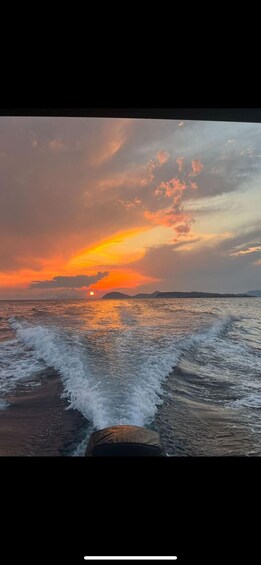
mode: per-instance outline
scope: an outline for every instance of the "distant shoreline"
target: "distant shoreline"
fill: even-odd
[[[134,296],[119,297],[111,298],[104,295],[103,297],[91,299],[85,298],[87,299],[77,299],[79,298],[71,299],[61,299],[63,298],[55,299],[38,299],[40,298],[34,299],[0,299],[0,302],[34,302],[32,303],[39,302],[60,302],[71,301],[76,302],[80,301],[85,302],[97,302],[101,300],[109,300],[136,299],[140,300],[145,299],[151,299],[150,297],[146,297],[138,298],[134,295]],[[158,297],[158,299],[163,298],[205,298],[260,298],[260,296],[248,295],[220,295],[216,296],[185,296],[165,297],[167,296],[162,297]]]
[[[151,294],[147,293],[141,293],[134,295],[130,295],[119,292],[110,292],[98,298],[88,298],[90,297],[82,298],[78,297],[72,298],[10,298],[0,299],[0,302],[41,302],[76,301],[91,302],[106,299],[137,299],[182,298],[257,298],[261,297],[261,291],[250,291],[246,293],[235,294],[231,293],[216,293],[195,291],[191,292],[180,292],[176,291],[164,292],[157,291]],[[254,294],[256,292],[259,294]]]
[[[177,291],[169,292],[160,292],[158,291],[151,294],[137,294],[133,296],[118,292],[114,292],[108,293],[102,297],[105,299],[143,299],[176,298],[253,298],[253,295],[245,294],[224,294],[218,293],[192,292],[175,292]]]

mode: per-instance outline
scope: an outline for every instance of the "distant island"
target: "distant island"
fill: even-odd
[[[252,290],[254,291],[249,291],[246,293],[248,296],[257,297],[261,297],[261,290]]]
[[[219,293],[197,292],[164,292],[156,291],[150,294],[142,293],[137,294],[133,296],[119,292],[110,292],[103,296],[103,299],[144,299],[167,298],[209,298],[240,297],[244,297],[261,296],[261,291],[250,291],[245,294],[223,294]],[[260,292],[260,294],[251,294],[255,292]]]

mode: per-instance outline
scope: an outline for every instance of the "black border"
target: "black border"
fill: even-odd
[[[80,117],[115,118],[157,119],[197,120],[210,121],[253,122],[261,122],[261,107],[242,107],[226,107],[219,106],[213,107],[201,106],[189,107],[181,106],[165,108],[163,107],[135,107],[131,108],[123,107],[87,107],[83,106],[75,107],[66,106],[54,107],[0,107],[0,116],[29,116],[36,117],[40,116],[61,117]]]
[[[8,486],[6,505],[2,513],[3,518],[1,553],[5,550],[10,557],[24,557],[27,563],[37,563],[40,555],[44,562],[65,563],[83,563],[83,555],[177,555],[179,563],[232,563],[243,558],[248,563],[252,563],[259,552],[259,538],[260,458],[186,458],[80,458],[17,458],[1,460],[1,483]]]

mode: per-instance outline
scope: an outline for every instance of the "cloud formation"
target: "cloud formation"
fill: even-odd
[[[159,151],[156,156],[158,162],[160,166],[167,162],[169,158],[169,154],[165,151]]]
[[[192,173],[190,173],[190,176],[196,176],[201,172],[204,167],[203,163],[198,159],[196,159],[191,161]]]
[[[260,228],[254,232],[250,232],[247,236],[242,233],[235,236],[226,234],[222,237],[209,239],[203,234],[189,246],[178,242],[159,246],[148,249],[146,255],[135,264],[135,268],[140,272],[145,272],[152,277],[160,271],[162,277],[161,290],[206,291],[210,289],[214,292],[244,292],[256,288],[260,288],[260,271],[261,259],[254,261],[252,254],[245,254],[238,257],[231,257],[229,252],[244,238],[251,241],[256,234],[260,232]]]
[[[154,192],[157,197],[171,200],[173,206],[159,209],[155,212],[152,212],[146,209],[144,214],[146,218],[158,224],[170,227],[176,226],[173,228],[178,236],[188,234],[191,228],[193,221],[191,214],[187,213],[182,205],[183,192],[189,189],[196,190],[198,187],[197,183],[186,179],[183,174],[183,181],[176,177],[164,182],[161,182]],[[178,166],[180,171],[180,160],[177,159]],[[182,158],[182,171],[183,169],[183,160]]]
[[[178,163],[178,168],[179,172],[182,172],[183,171],[184,163],[184,158],[182,158],[180,157],[176,159],[177,165]]]
[[[141,183],[142,185],[143,186],[152,182],[155,176],[154,171],[156,169],[157,169],[163,165],[167,162],[169,158],[169,154],[165,151],[161,150],[161,151],[157,152],[156,157],[153,159],[149,160],[146,164],[145,169],[147,173],[146,177],[142,179]]]
[[[0,123],[0,296],[50,296],[57,288],[57,295],[74,292],[84,297],[84,286],[72,286],[78,283],[73,277],[91,276],[77,273],[111,273],[96,283],[101,288],[128,288],[128,284],[149,291],[157,290],[153,285],[159,274],[151,278],[148,257],[162,264],[162,271],[158,271],[169,289],[180,282],[163,262],[171,260],[180,265],[180,273],[186,275],[189,269],[186,262],[190,262],[194,269],[195,279],[205,284],[206,277],[214,285],[210,271],[215,257],[217,273],[227,266],[226,282],[232,285],[236,282],[234,271],[243,278],[243,269],[246,264],[255,288],[260,286],[259,239],[248,239],[251,226],[261,224],[261,124],[158,120],[74,118],[3,118]],[[131,265],[137,257],[141,258],[138,269],[143,265],[144,271],[134,271]],[[161,246],[175,243],[179,245],[172,254]],[[204,269],[200,271],[201,255],[206,253],[209,267],[204,262]],[[221,247],[220,241],[228,241],[233,238],[234,244]],[[111,268],[117,264],[117,275]],[[208,251],[211,244],[213,261]],[[162,256],[156,255],[160,246]]]
[[[87,287],[91,284],[93,284],[97,282],[105,277],[109,275],[109,272],[99,272],[95,275],[89,275],[61,276],[56,276],[51,280],[33,281],[29,288],[68,288],[72,289],[83,288]]]

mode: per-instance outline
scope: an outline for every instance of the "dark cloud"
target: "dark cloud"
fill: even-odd
[[[230,254],[238,244],[249,241],[251,246],[254,237],[258,235],[258,231],[254,230],[247,235],[238,235],[215,244],[205,245],[198,249],[182,250],[182,244],[176,243],[149,248],[144,257],[131,265],[139,272],[151,276],[160,276],[163,283],[157,283],[150,286],[150,291],[158,290],[171,291],[191,291],[236,292],[240,293],[260,287],[260,265],[254,264],[259,254],[254,252],[255,258],[251,253],[234,256]]]
[[[67,287],[73,289],[79,288],[86,287],[97,282],[110,274],[107,271],[105,272],[99,272],[95,275],[91,276],[86,275],[66,276],[57,276],[50,280],[38,281],[34,281],[30,286],[30,288],[65,288]]]
[[[239,233],[235,233],[233,237],[225,240],[219,244],[219,249],[226,252],[230,253],[238,249],[251,247],[260,245],[261,235],[261,230],[259,226],[253,226],[252,229],[245,229],[239,230]]]

